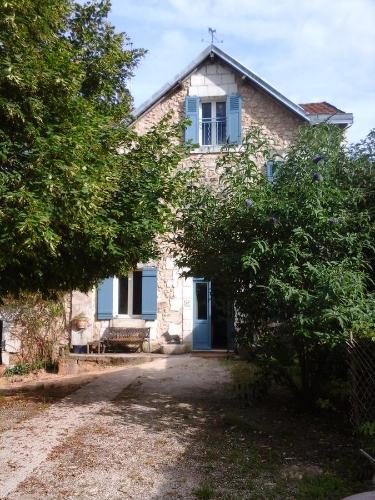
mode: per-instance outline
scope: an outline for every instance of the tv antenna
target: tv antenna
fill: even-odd
[[[215,43],[213,42],[219,43],[223,43],[223,40],[219,40],[216,35],[217,30],[210,27],[208,27],[208,31],[211,38],[212,39],[208,42],[212,45],[211,46]],[[201,42],[207,42],[207,40],[205,40],[202,38]]]

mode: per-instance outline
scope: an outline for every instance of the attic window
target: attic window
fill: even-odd
[[[200,144],[205,145],[222,145],[226,143],[226,102],[221,101],[203,102],[202,101],[200,110],[201,118],[200,123],[201,127],[201,137]]]
[[[238,95],[230,95],[225,98],[205,98],[201,99],[197,96],[187,96],[185,102],[185,109],[186,117],[192,122],[186,127],[185,134],[185,140],[195,145],[206,146],[220,146],[226,144],[241,144],[241,97]]]

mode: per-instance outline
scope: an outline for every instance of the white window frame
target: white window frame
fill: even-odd
[[[142,318],[142,315],[136,315],[132,314],[133,308],[133,286],[134,282],[133,277],[133,272],[129,272],[128,277],[128,314],[121,314],[118,312],[119,298],[119,278],[114,276],[113,281],[113,298],[114,296],[113,305],[113,318],[131,318],[138,319]],[[142,272],[142,269],[137,269],[136,271]]]
[[[218,147],[222,148],[223,144],[217,144],[216,139],[216,125],[215,128],[215,134],[211,134],[213,139],[212,144],[203,144],[203,122],[202,103],[211,103],[211,120],[216,122],[216,102],[224,102],[226,107],[226,102],[227,96],[222,96],[220,97],[214,97],[199,98],[199,113],[198,117],[199,123],[199,146],[205,148],[214,147]],[[226,113],[226,125],[227,127],[227,120],[228,118]]]

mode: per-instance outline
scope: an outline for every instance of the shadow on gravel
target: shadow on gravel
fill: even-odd
[[[218,449],[214,452],[211,445],[207,446],[213,437],[216,445],[223,442],[223,422],[226,412],[233,405],[233,401],[228,373],[216,360],[200,360],[190,359],[186,367],[181,357],[177,360],[172,359],[167,360],[162,373],[154,371],[151,364],[149,369],[144,369],[135,381],[118,395],[100,414],[112,418],[115,428],[142,428],[144,435],[149,437],[148,444],[140,443],[140,448],[147,448],[155,458],[148,460],[148,467],[162,474],[163,481],[156,492],[150,492],[143,497],[152,500],[169,498],[176,499],[200,498],[200,488],[208,481],[222,482],[227,472],[218,467],[217,459],[223,451]],[[164,458],[170,451],[170,459]],[[158,457],[162,448],[162,458]],[[179,444],[176,452],[175,443]],[[214,462],[216,471],[212,470]],[[127,494],[133,495],[130,489]],[[202,363],[206,365],[202,371]]]
[[[37,415],[40,411],[44,411],[48,409],[52,403],[56,403],[78,390],[88,383],[93,381],[95,377],[86,375],[67,380],[41,382],[29,384],[25,387],[13,387],[0,389],[0,432],[4,432],[20,422],[27,420]]]
[[[217,498],[229,500],[252,499],[340,499],[364,487],[354,477],[355,471],[349,469],[355,461],[355,452],[350,434],[334,428],[319,417],[296,412],[288,395],[283,392],[271,393],[268,399],[260,403],[245,407],[234,397],[229,383],[214,384],[217,362],[213,362],[207,373],[212,375],[211,381],[199,376],[199,371],[182,381],[175,366],[166,365],[165,376],[155,375],[151,367],[129,387],[125,390],[101,414],[112,417],[119,427],[141,426],[150,439],[150,447],[159,440],[161,446],[168,448],[168,442],[178,441],[182,448],[178,456],[172,457],[169,463],[156,463],[155,467],[163,474],[163,482],[157,492],[145,497],[154,500],[169,498],[194,499]],[[172,377],[168,377],[168,368],[174,368]]]
[[[78,376],[73,379],[64,380],[49,382],[39,382],[35,384],[31,384],[25,387],[15,387],[17,388],[8,387],[0,389],[0,396],[5,397],[15,396],[30,400],[49,402],[57,401],[76,391],[85,385],[93,381],[98,375],[81,375],[83,376]]]
[[[160,361],[100,375],[90,384],[69,395],[60,402],[68,412],[70,407],[92,405],[95,410],[92,422],[84,422],[82,427],[49,458],[55,463],[52,473],[43,470],[32,482],[26,483],[18,498],[39,498],[44,495],[50,498],[53,490],[56,498],[69,498],[73,495],[82,498],[126,498],[151,500],[178,499],[204,499],[217,498],[230,500],[253,499],[338,499],[354,491],[355,485],[347,483],[347,459],[352,448],[350,437],[337,430],[328,429],[316,418],[294,412],[285,393],[273,394],[261,404],[243,408],[233,397],[227,369],[216,360],[175,356]]]

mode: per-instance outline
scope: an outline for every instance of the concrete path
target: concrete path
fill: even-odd
[[[220,393],[228,380],[228,373],[217,360],[204,360],[185,355],[165,358],[104,374],[35,417],[17,425],[11,430],[4,433],[0,439],[0,498],[22,499],[29,498],[93,498],[99,495],[103,498],[162,498],[176,478],[166,479],[166,465],[178,461],[189,442],[189,437],[196,432],[196,423],[204,418],[195,403]],[[175,425],[191,417],[189,425],[181,427],[181,434],[176,433]],[[151,467],[152,463],[164,464],[162,469]],[[191,414],[194,404],[196,412]]]

